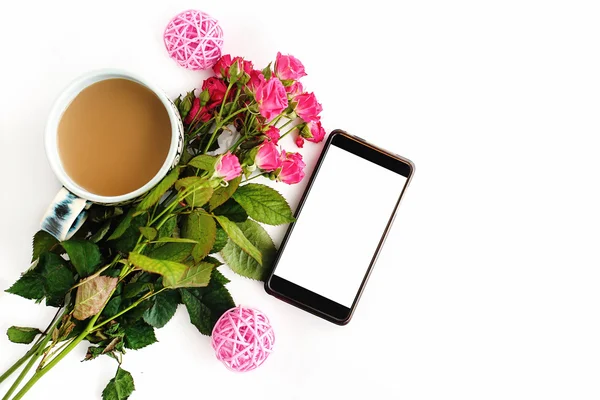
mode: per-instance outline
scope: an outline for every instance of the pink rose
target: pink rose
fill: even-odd
[[[318,114],[322,111],[322,106],[318,103],[314,93],[304,93],[295,97],[294,99],[297,103],[295,110],[299,117],[306,122],[316,122],[319,118]]]
[[[268,139],[276,145],[278,144],[278,141],[280,137],[280,131],[277,127],[273,126],[269,126],[268,130],[264,133],[268,138]]]
[[[191,123],[197,119],[202,122],[206,122],[210,120],[212,116],[208,110],[204,107],[200,106],[200,98],[194,98],[190,111],[186,117],[184,121],[187,125]]]
[[[225,96],[226,90],[227,92],[227,87],[224,82],[220,79],[215,77],[210,77],[204,81],[202,86],[202,90],[207,90],[209,94],[210,99],[207,105],[207,109],[212,109],[221,104]]]
[[[282,153],[283,161],[281,166],[281,170],[277,178],[280,181],[287,184],[294,184],[300,182],[304,178],[305,174],[303,170],[306,165],[303,161],[301,154],[297,153],[286,153],[284,150]]]
[[[259,148],[258,152],[255,159],[255,163],[257,167],[265,171],[273,171],[282,166],[282,160],[281,155],[277,147],[273,142],[269,141],[265,141]]]
[[[297,96],[304,92],[304,89],[302,83],[298,81],[296,81],[291,85],[286,87],[286,91],[291,99],[293,99]]]
[[[270,121],[281,113],[287,108],[288,104],[287,94],[283,85],[279,79],[273,79],[273,78],[258,86],[256,93],[256,100],[259,106],[259,111],[262,116],[266,118],[267,121]]]
[[[284,80],[296,80],[306,75],[304,67],[302,63],[296,58],[290,55],[285,56],[278,52],[275,63],[275,74],[279,79]]]
[[[306,125],[311,135],[310,137],[306,137],[306,140],[316,143],[317,143],[321,142],[324,138],[326,133],[322,126],[320,121],[316,121],[318,122],[308,122]]]
[[[230,55],[223,55],[212,68],[217,77],[221,78],[229,76],[229,69],[232,63],[232,59]]]
[[[304,138],[301,136],[297,136],[295,142],[298,148],[303,148],[304,142]]]
[[[249,74],[250,78],[247,84],[247,88],[251,91],[249,92],[255,93],[259,86],[265,82],[265,80],[264,76],[261,71],[256,70],[252,70]]]
[[[215,167],[215,175],[222,178],[226,181],[230,181],[236,178],[241,175],[242,171],[238,158],[234,155],[228,152],[221,156],[217,163]]]

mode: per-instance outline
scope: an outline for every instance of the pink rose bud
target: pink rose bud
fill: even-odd
[[[290,99],[294,99],[297,96],[304,92],[304,89],[302,83],[298,81],[296,81],[291,85],[286,87],[286,92],[287,92]]]
[[[279,52],[278,52],[275,63],[275,74],[279,79],[284,80],[296,80],[306,75],[304,67],[302,63],[296,58],[290,55],[283,55]]]
[[[264,83],[266,81],[264,76],[261,71],[255,70],[253,70],[249,75],[250,78],[248,82],[246,88],[252,93],[256,93],[256,91],[260,85]]]
[[[277,147],[273,142],[269,141],[265,141],[260,147],[255,158],[255,163],[257,167],[265,171],[273,171],[281,167],[282,163],[281,155]]]
[[[280,80],[272,78],[264,83],[260,84],[256,92],[256,101],[257,101],[260,114],[268,121],[270,121],[284,111],[288,105],[287,95],[284,87]]]
[[[305,174],[303,170],[306,165],[303,161],[301,154],[297,153],[287,153],[284,151],[282,152],[283,160],[281,170],[277,178],[280,181],[287,184],[294,184],[300,182],[304,178]]]
[[[212,68],[216,76],[220,78],[227,77],[229,76],[229,69],[231,66],[233,60],[232,59],[230,55],[223,55]]]
[[[308,130],[310,132],[310,136],[306,136],[306,140],[310,141],[311,142],[317,143],[321,142],[324,138],[326,133],[322,126],[320,121],[316,121],[318,122],[308,122],[306,125],[307,128],[304,130]]]
[[[278,144],[278,141],[280,137],[280,131],[277,127],[273,126],[269,126],[268,130],[264,133],[268,138],[271,141],[276,145]]]
[[[298,115],[303,121],[308,122],[315,122],[319,120],[319,115],[322,110],[322,106],[318,103],[314,93],[304,93],[295,97],[294,99],[297,103],[295,110]]]
[[[236,178],[241,175],[242,171],[238,158],[234,155],[228,152],[221,156],[216,164],[215,169],[215,176],[223,178],[226,181],[230,181]]]
[[[303,148],[304,142],[304,138],[301,136],[297,136],[295,142],[298,148]]]

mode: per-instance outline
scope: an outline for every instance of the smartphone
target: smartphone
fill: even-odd
[[[339,325],[345,325],[350,321],[391,226],[403,195],[411,180],[415,167],[410,160],[379,148],[341,130],[334,130],[329,137],[296,212],[296,221],[289,226],[275,260],[274,267],[265,284],[265,290],[273,296]]]

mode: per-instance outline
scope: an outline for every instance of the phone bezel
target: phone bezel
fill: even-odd
[[[269,294],[306,311],[339,325],[345,325],[350,321],[393,222],[402,197],[412,178],[415,169],[414,165],[410,160],[372,145],[360,138],[349,134],[341,130],[334,130],[330,135],[321,154],[296,211],[295,218],[299,217],[306,199],[318,174],[323,161],[330,147],[336,146],[346,150],[360,157],[406,177],[407,179],[369,265],[366,269],[365,275],[351,307],[349,308],[276,275],[276,269],[281,255],[293,231],[295,223],[291,223],[283,239],[282,243],[274,261],[273,267],[269,276],[265,283],[265,289]]]

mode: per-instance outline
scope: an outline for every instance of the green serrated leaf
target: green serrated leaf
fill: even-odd
[[[45,297],[44,278],[38,273],[31,269],[18,279],[6,292],[14,294],[28,299],[39,300],[43,299]]]
[[[237,189],[241,182],[242,177],[240,176],[228,182],[228,186],[224,187],[221,187],[214,191],[214,193],[209,202],[209,208],[211,211],[218,207],[229,199]]]
[[[23,327],[13,326],[7,329],[7,335],[10,341],[14,343],[26,344],[30,344],[41,331],[37,328]]]
[[[138,205],[136,209],[137,212],[147,210],[156,204],[160,199],[173,185],[177,180],[179,176],[179,168],[176,167],[168,173],[166,177],[161,180],[143,199]]]
[[[248,215],[245,210],[238,202],[231,198],[223,204],[215,209],[213,212],[214,215],[222,215],[226,217],[233,222],[243,222],[248,219]]]
[[[121,304],[123,297],[120,295],[113,295],[104,308],[102,312],[102,316],[109,318],[112,317],[118,313],[120,309]]]
[[[130,253],[129,257],[129,261],[139,268],[145,271],[158,274],[163,276],[163,284],[165,280],[173,282],[181,278],[189,266],[187,266],[178,262],[151,258],[137,253]]]
[[[259,264],[252,258],[247,255],[237,244],[230,240],[220,253],[227,264],[232,270],[240,275],[253,279],[262,280],[266,279],[271,269],[276,253],[276,249],[269,235],[260,224],[248,219],[247,221],[238,225],[245,236],[263,255],[263,265]]]
[[[271,225],[278,225],[292,222],[295,220],[290,207],[284,197],[274,189],[268,186],[260,184],[248,184],[238,188],[232,197],[244,208],[250,217],[259,222]]]
[[[99,247],[94,243],[84,240],[72,240],[63,241],[61,244],[67,253],[71,262],[77,271],[80,277],[86,277],[94,273],[97,267],[101,262],[101,253]]]
[[[158,230],[158,237],[160,238],[167,237],[171,237],[173,234],[176,228],[177,224],[177,218],[176,216],[172,216],[168,218]]]
[[[58,240],[53,236],[46,231],[40,230],[34,235],[33,240],[33,245],[32,262],[39,258],[40,255],[51,250],[51,248],[58,244]]]
[[[190,322],[204,335],[210,335],[213,327],[211,315],[211,310],[201,302],[199,298],[193,295],[192,292],[186,289],[182,289],[180,290],[182,301],[188,312],[190,318]]]
[[[84,320],[96,314],[101,310],[108,300],[113,290],[116,286],[118,282],[117,278],[102,276],[97,276],[88,280],[87,280],[77,288],[75,307],[73,313],[73,317],[79,320]]]
[[[196,265],[192,265],[187,268],[181,276],[175,279],[171,279],[170,277],[164,277],[163,282],[163,286],[170,288],[202,287],[207,286],[210,280],[211,272],[215,265],[209,263],[201,262]]]
[[[202,261],[209,263],[217,267],[224,264],[220,262],[220,261],[213,257],[209,256],[206,256]]]
[[[67,267],[64,259],[58,255],[53,253],[44,253],[40,256],[38,266],[36,267],[43,279],[47,305],[52,306],[59,307],[63,305],[66,294],[75,283],[75,280],[72,271]]]
[[[155,259],[172,261],[179,262],[183,261],[191,255],[194,244],[188,243],[167,243],[163,245],[154,249],[148,253],[148,257]]]
[[[224,285],[230,282],[230,280],[223,275],[217,268],[213,269],[211,277],[210,284],[216,283],[220,285]]]
[[[188,162],[188,165],[200,169],[207,171],[214,171],[215,165],[217,161],[217,157],[206,155],[198,155]]]
[[[183,188],[190,189],[200,187],[204,187],[202,186],[207,185],[207,181],[206,178],[204,178],[196,176],[190,176],[192,177],[188,177],[182,178],[176,181],[175,186],[176,190],[180,190]]]
[[[127,400],[132,393],[135,389],[133,378],[129,372],[125,370],[120,367],[118,367],[117,373],[113,379],[111,379],[105,388],[102,393],[102,400]]]
[[[155,335],[154,328],[143,321],[139,321],[132,325],[124,327],[125,339],[125,347],[133,350],[137,350],[157,342]]]
[[[158,234],[158,232],[155,228],[151,227],[140,227],[139,230],[144,237],[150,240],[154,240]]]
[[[97,243],[103,239],[106,235],[110,229],[111,225],[111,221],[107,219],[101,227],[88,239],[94,243]]]
[[[192,250],[192,255],[197,262],[201,260],[208,255],[214,244],[216,239],[216,224],[213,218],[202,210],[203,211],[198,210],[193,212],[183,219],[183,223],[181,231],[181,235],[186,238],[193,240],[197,243]]]
[[[148,215],[146,212],[145,214],[136,216],[131,220],[128,227],[124,233],[111,243],[120,253],[126,254],[132,251],[135,247],[139,239],[141,232],[140,234],[139,228],[142,227],[147,226],[148,222]]]
[[[246,237],[240,227],[223,216],[214,216],[227,234],[231,242],[233,242],[238,248],[242,250],[258,262],[261,266],[263,262],[261,253]]]
[[[202,297],[202,301],[211,311],[211,331],[218,319],[228,310],[236,306],[234,301],[230,293],[224,286],[220,285],[221,286],[216,286],[207,291]]]
[[[129,211],[121,221],[117,227],[109,237],[108,240],[114,240],[119,238],[126,232],[130,225],[133,219],[133,215],[135,212],[134,208],[129,210]]]
[[[176,312],[180,299],[177,291],[170,290],[164,291],[154,296],[151,301],[153,305],[145,311],[143,318],[146,323],[156,328],[161,328],[166,325]]]
[[[215,243],[209,253],[210,254],[217,253],[221,251],[227,243],[229,239],[225,231],[219,226],[218,225],[216,232],[216,236]]]
[[[123,298],[128,299],[134,298],[144,293],[154,290],[154,284],[151,282],[135,281],[137,282],[132,282],[126,285],[123,290]]]

